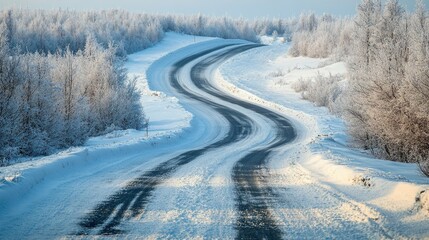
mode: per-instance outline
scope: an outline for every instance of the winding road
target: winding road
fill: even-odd
[[[80,221],[81,230],[77,235],[97,234],[106,235],[117,234],[123,232],[120,228],[121,222],[144,213],[149,200],[157,186],[167,179],[182,166],[202,156],[206,153],[215,149],[220,149],[251,137],[256,128],[254,119],[241,109],[251,110],[269,122],[272,127],[269,131],[274,133],[269,141],[264,141],[260,147],[244,150],[244,157],[240,158],[233,167],[232,176],[235,192],[235,203],[238,217],[235,226],[237,233],[236,239],[263,238],[276,239],[281,238],[282,234],[270,212],[270,204],[275,195],[265,182],[266,164],[273,150],[288,143],[294,139],[296,135],[289,121],[280,115],[260,106],[240,100],[219,90],[212,84],[212,80],[206,77],[210,65],[222,63],[229,58],[246,50],[261,46],[253,44],[246,44],[234,46],[229,44],[216,47],[192,55],[178,61],[172,66],[169,76],[169,83],[177,93],[183,95],[212,109],[228,121],[228,130],[222,138],[199,148],[187,151],[160,164],[152,170],[146,172],[122,189],[99,204]],[[193,85],[210,96],[200,94],[181,81],[181,69],[193,62],[190,72],[190,80]]]
[[[159,125],[164,127],[166,117],[185,110],[193,115],[190,126],[179,133],[161,137],[156,135],[103,148],[91,147],[73,152],[72,148],[64,153],[65,158],[26,171],[23,178],[0,188],[0,239],[187,239],[389,239],[422,238],[427,236],[427,221],[416,222],[414,218],[420,211],[405,208],[395,213],[373,204],[400,195],[399,202],[403,201],[401,188],[390,193],[380,184],[368,189],[339,178],[338,184],[327,181],[324,175],[319,175],[319,170],[326,171],[309,165],[319,160],[319,142],[312,143],[320,131],[309,126],[299,108],[295,113],[284,101],[272,106],[270,101],[271,89],[256,88],[236,82],[240,89],[223,81],[222,76],[233,82],[231,76],[254,81],[268,71],[253,71],[249,68],[267,63],[266,51],[273,48],[238,40],[214,39],[185,46],[164,49],[169,43],[155,50],[154,57],[143,63],[150,54],[137,55],[130,58],[131,69],[143,67],[137,73],[145,72],[152,92],[163,102],[175,103],[159,107],[159,111],[173,111],[163,113]],[[333,176],[348,168],[339,168],[335,165]],[[241,74],[237,69],[249,69],[249,73]],[[248,61],[249,56],[255,57],[256,61]],[[162,91],[167,97],[152,91]],[[178,100],[182,107],[176,109]],[[229,72],[221,72],[231,66]],[[387,202],[393,206],[397,201]],[[271,99],[282,99],[283,95]]]

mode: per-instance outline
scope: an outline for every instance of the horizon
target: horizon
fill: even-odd
[[[226,0],[211,1],[193,0],[183,0],[179,1],[167,0],[162,2],[155,0],[147,0],[143,3],[135,0],[124,0],[119,2],[111,0],[103,1],[99,0],[95,1],[75,0],[76,1],[54,0],[0,0],[0,9],[16,8],[33,9],[42,9],[49,10],[62,9],[82,11],[94,11],[114,9],[127,10],[125,11],[154,14],[171,14],[188,15],[201,14],[211,16],[225,16],[237,18],[255,19],[260,18],[289,18],[298,16],[302,13],[314,12],[319,15],[325,13],[331,14],[335,16],[351,16],[355,15],[356,9],[361,0],[347,0],[347,3],[343,0],[324,0],[323,2],[315,0],[303,0],[296,2],[293,0],[270,0],[266,1],[258,0],[238,0],[231,3]],[[400,0],[401,4],[410,12],[414,9],[415,2],[404,0]],[[424,3],[429,7],[429,0],[424,0]]]

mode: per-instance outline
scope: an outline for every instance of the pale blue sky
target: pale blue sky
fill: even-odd
[[[298,15],[302,12],[329,13],[336,15],[354,15],[355,9],[360,0],[0,0],[0,8],[18,7],[27,8],[53,9],[60,8],[66,9],[89,10],[109,9],[116,8],[128,10],[135,12],[158,13],[193,14],[199,13],[211,15],[225,15],[235,17],[255,18],[260,17],[281,17],[285,18]],[[399,0],[411,10],[415,4],[415,0]],[[424,0],[427,6],[429,6],[429,0]]]

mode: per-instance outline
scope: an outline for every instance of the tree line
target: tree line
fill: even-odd
[[[232,39],[242,39],[257,42],[259,35],[270,35],[274,32],[279,35],[291,36],[298,24],[297,19],[261,19],[257,20],[235,19],[227,17],[210,17],[199,14],[195,15],[158,15],[139,13],[132,13],[122,10],[94,11],[83,12],[67,10],[43,10],[9,9],[0,12],[0,21],[6,25],[6,30],[9,37],[9,43],[12,48],[21,47],[23,51],[34,52],[54,53],[58,49],[68,48],[73,52],[84,49],[87,35],[92,34],[101,46],[106,47],[113,41],[118,47],[118,53],[129,54],[149,47],[159,42],[163,37],[165,32],[172,31],[185,34]]]
[[[429,28],[428,13],[422,1],[417,0],[415,12],[407,13],[397,0],[389,0],[384,3],[379,0],[363,0],[357,10],[357,14],[353,20],[346,20],[336,21],[329,23],[321,21],[320,26],[329,25],[328,29],[339,29],[334,31],[317,28],[295,35],[291,51],[293,55],[313,55],[313,51],[305,52],[301,46],[321,41],[320,45],[329,45],[320,34],[332,39],[332,43],[328,52],[317,53],[316,56],[325,57],[332,54],[343,53],[340,57],[348,63],[349,71],[349,81],[343,93],[346,98],[342,114],[346,120],[351,134],[360,146],[379,156],[398,161],[419,163],[424,173],[429,175]],[[309,39],[301,38],[300,34],[308,34]],[[298,43],[302,41],[307,43]]]

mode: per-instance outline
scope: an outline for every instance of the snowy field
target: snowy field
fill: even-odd
[[[289,118],[297,129],[298,137],[292,144],[278,152],[269,164],[270,182],[280,199],[272,211],[286,238],[298,239],[303,238],[429,238],[429,194],[420,192],[429,188],[429,180],[421,175],[416,165],[399,163],[375,159],[365,152],[350,147],[344,123],[325,109],[313,106],[292,89],[291,85],[301,77],[307,78],[322,74],[340,74],[347,78],[347,71],[344,63],[327,64],[326,59],[294,58],[286,56],[289,45],[278,39],[274,44],[247,51],[212,69],[218,87],[232,95],[271,109]],[[129,56],[127,64],[130,78],[137,77],[145,113],[149,121],[149,131],[124,130],[89,139],[85,146],[68,149],[57,154],[28,161],[0,169],[0,239],[41,238],[69,238],[83,212],[74,209],[88,209],[123,187],[127,182],[183,149],[199,145],[193,139],[203,140],[220,134],[222,129],[200,129],[208,126],[208,122],[222,123],[223,119],[212,119],[208,116],[192,114],[200,108],[188,106],[186,98],[175,98],[166,86],[151,80],[159,78],[154,65],[150,74],[158,78],[147,78],[146,72],[155,61],[176,50],[166,61],[218,44],[214,39],[168,33],[161,43],[151,48]],[[235,213],[230,175],[234,162],[223,162],[225,158],[235,159],[229,152],[244,145],[231,145],[229,149],[215,151],[208,155],[209,162],[202,159],[193,162],[180,169],[156,190],[143,218],[126,223],[126,228],[133,230],[129,238],[209,238],[234,236]],[[247,145],[255,148],[258,142],[248,140]],[[261,120],[258,124],[263,130],[268,124]],[[263,38],[264,43],[270,43],[270,38]],[[264,137],[263,131],[257,136]],[[197,42],[197,46],[188,46]]]

